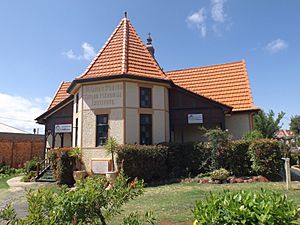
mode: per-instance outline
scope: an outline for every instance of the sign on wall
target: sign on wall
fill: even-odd
[[[55,133],[71,133],[72,131],[72,124],[56,124],[55,127]]]
[[[110,171],[111,171],[111,164],[112,160],[110,159],[100,159],[94,158],[92,159],[91,160],[91,171],[95,174],[104,174]]]
[[[188,124],[202,124],[203,122],[203,114],[188,114]]]
[[[83,93],[84,108],[89,107],[87,108],[94,109],[99,108],[120,107],[122,106],[123,100],[123,87],[122,83],[107,83],[109,84],[104,84],[92,85],[84,86]]]

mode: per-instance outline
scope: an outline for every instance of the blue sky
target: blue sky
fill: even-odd
[[[82,73],[89,64],[93,55],[98,52],[124,15],[124,11],[128,11],[128,16],[141,38],[145,41],[148,32],[151,32],[158,62],[166,70],[203,66],[245,59],[255,104],[265,110],[274,109],[276,113],[282,110],[287,114],[283,121],[287,128],[291,115],[300,114],[299,92],[300,78],[300,47],[299,43],[300,31],[300,1],[258,0],[241,1],[237,0],[227,0],[143,1],[139,0],[129,1],[120,0],[108,1],[90,0],[86,1],[62,0],[29,0],[25,1],[17,0],[2,0],[0,4],[0,27],[1,31],[0,40],[0,122],[12,125],[30,131],[35,125],[31,121],[46,109],[57,88],[62,80],[69,81]]]

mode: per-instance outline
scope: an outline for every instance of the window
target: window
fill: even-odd
[[[151,90],[152,92],[151,88],[148,88],[140,87],[140,107],[143,108],[151,108],[152,106],[152,95]]]
[[[75,146],[78,146],[78,118],[76,119],[75,130]]]
[[[96,146],[101,146],[106,144],[108,137],[108,114],[104,114],[100,115],[97,115],[96,118]]]
[[[148,145],[152,144],[152,115],[150,114],[140,114],[140,144],[144,144]]]
[[[79,95],[77,92],[76,96],[76,100],[75,98],[76,102],[75,101],[76,107],[75,105],[76,108],[76,114],[78,112],[79,100]]]

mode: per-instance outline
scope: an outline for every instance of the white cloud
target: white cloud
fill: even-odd
[[[288,48],[288,43],[285,41],[279,38],[270,42],[266,45],[265,49],[272,53],[276,53],[282,50],[284,50]]]
[[[190,26],[195,26],[200,30],[202,37],[205,37],[206,35],[206,22],[205,24],[206,18],[206,13],[205,8],[201,8],[201,9],[191,15],[187,17],[187,22],[189,25]]]
[[[44,126],[36,124],[34,119],[46,111],[46,107],[47,108],[51,99],[50,97],[39,98],[29,99],[19,96],[11,95],[4,93],[0,93],[0,122],[19,129],[32,133],[34,128],[39,128],[41,134],[44,130]]]
[[[225,0],[211,0],[212,7],[211,12],[212,19],[216,22],[218,22],[223,23],[225,20],[226,15],[224,11],[224,3],[227,1]]]
[[[86,42],[84,42],[81,46],[83,50],[83,53],[78,55],[76,55],[72,49],[68,50],[69,51],[64,51],[62,54],[68,58],[70,59],[83,60],[91,60],[96,54],[96,53],[93,46],[90,44]]]
[[[215,34],[218,36],[222,36],[222,31],[228,31],[230,28],[232,24],[224,9],[224,6],[227,1],[228,0],[210,0],[210,7],[208,8],[203,7],[199,10],[195,12],[191,15],[187,17],[186,21],[190,27],[196,27],[200,32],[202,37],[204,37],[210,32]],[[207,11],[211,13],[206,13]]]

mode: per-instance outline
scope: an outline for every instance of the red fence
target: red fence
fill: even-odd
[[[4,163],[12,167],[17,168],[23,167],[25,162],[31,159],[35,158],[44,159],[44,137],[40,135],[33,135],[27,134],[29,135],[17,134],[0,134],[0,163]]]

